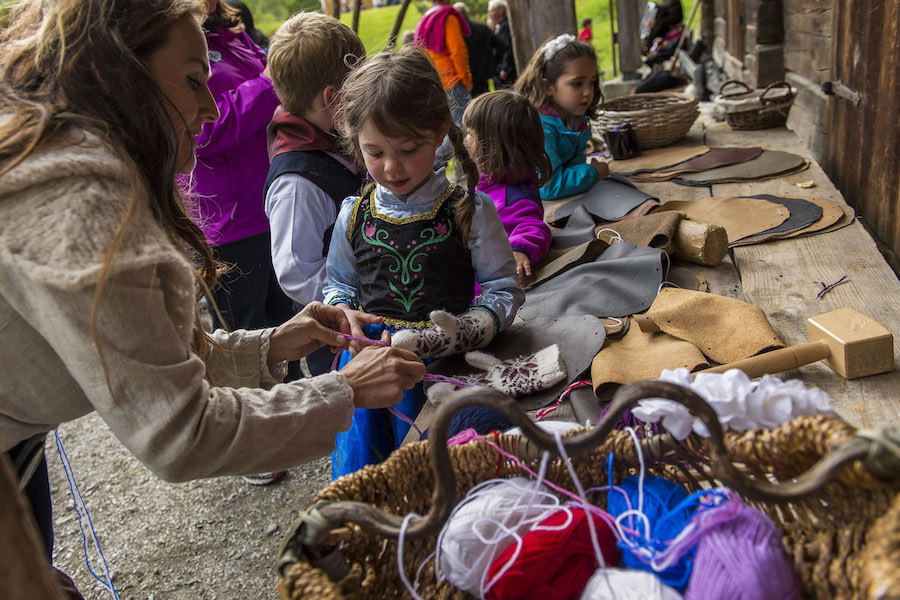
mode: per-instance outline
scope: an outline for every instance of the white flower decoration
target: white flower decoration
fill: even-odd
[[[576,41],[575,36],[570,34],[561,34],[556,38],[547,43],[544,49],[544,54],[545,62],[549,62],[557,53],[569,43]]]
[[[800,380],[783,381],[767,374],[757,381],[753,381],[742,371],[733,369],[721,374],[703,373],[692,376],[686,368],[673,370],[663,370],[659,380],[673,383],[689,388],[709,403],[715,411],[724,430],[744,431],[755,428],[771,429],[791,420],[796,416],[822,414],[836,416],[830,405],[830,396],[817,388],[806,388]],[[674,401],[658,398],[640,400],[632,412],[638,419],[647,422],[662,421],[663,427],[679,440],[686,438],[692,431],[704,437],[710,436],[707,427],[699,418],[695,418],[686,407]]]

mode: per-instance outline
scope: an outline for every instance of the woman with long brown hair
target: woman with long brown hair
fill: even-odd
[[[323,345],[345,349],[350,325],[339,309],[315,303],[281,326],[266,330],[204,333],[197,316],[197,300],[215,285],[216,267],[201,230],[192,222],[174,177],[194,167],[194,136],[218,114],[206,83],[209,73],[207,45],[199,24],[208,11],[203,0],[25,0],[13,8],[0,35],[0,348],[4,374],[0,384],[0,451],[7,451],[26,480],[38,465],[28,492],[49,547],[52,542],[46,472],[41,453],[43,436],[59,424],[96,410],[130,451],[159,477],[172,481],[285,468],[330,452],[337,432],[347,429],[354,408],[391,406],[424,375],[424,365],[411,353],[394,348],[372,347],[361,350],[350,369],[280,385],[285,360],[294,360]]]

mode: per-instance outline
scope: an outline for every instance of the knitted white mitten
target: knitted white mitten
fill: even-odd
[[[497,332],[493,317],[487,310],[471,309],[459,317],[441,310],[432,311],[429,316],[435,326],[426,329],[418,330],[408,329],[397,332],[392,338],[392,345],[413,352],[421,358],[436,358],[456,354],[485,346],[493,339]]]
[[[475,351],[466,353],[465,360],[471,365],[482,370],[482,373],[454,377],[460,381],[494,389],[517,398],[536,392],[551,386],[564,379],[566,375],[565,365],[560,354],[558,346],[554,344],[533,354],[518,357],[503,361],[487,353]],[[437,403],[456,388],[449,383],[437,383],[429,387],[427,394],[430,401]]]

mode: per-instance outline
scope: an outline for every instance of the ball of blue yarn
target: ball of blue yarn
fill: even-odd
[[[447,439],[451,438],[462,431],[470,428],[474,429],[481,435],[485,435],[493,431],[504,431],[512,427],[511,423],[500,413],[493,409],[485,406],[472,406],[457,412],[452,418],[448,426]],[[428,435],[424,435],[419,439],[426,439]]]
[[[644,477],[642,512],[647,516],[650,526],[651,545],[661,552],[667,547],[663,542],[674,539],[689,522],[695,512],[688,507],[678,507],[689,495],[682,486],[665,478],[649,475]],[[689,580],[694,552],[693,548],[676,563],[664,571],[656,573],[660,580],[679,591],[683,591]],[[628,503],[623,495],[617,491],[610,490],[607,497],[608,512],[615,517],[628,510]],[[638,476],[625,478],[618,486],[627,494],[631,507],[636,510],[638,506],[639,495]],[[630,547],[622,542],[618,542],[622,552],[623,563],[630,568],[654,572],[652,568],[631,552]],[[630,522],[634,524],[634,529],[643,535],[643,526],[637,518],[631,521],[626,517],[621,524],[628,526]]]

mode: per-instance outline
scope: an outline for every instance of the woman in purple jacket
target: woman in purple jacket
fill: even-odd
[[[279,103],[270,80],[265,73],[266,55],[245,32],[233,28],[240,22],[237,10],[217,0],[208,0],[209,15],[204,23],[211,73],[208,84],[216,103],[220,117],[215,122],[204,124],[202,132],[197,138],[197,163],[190,176],[190,196],[195,203],[199,223],[214,249],[216,258],[229,268],[212,294],[225,325],[232,329],[255,329],[279,324],[294,314],[291,303],[279,287],[271,262],[269,225],[264,208],[264,185],[269,166],[266,138],[266,129]]]
[[[543,131],[539,115],[535,107],[524,97],[509,91],[498,91],[479,96],[468,105],[463,117],[463,126],[467,133],[465,140],[466,148],[477,164],[481,175],[477,190],[484,192],[492,198],[510,241],[516,263],[520,286],[524,286],[525,278],[532,275],[531,267],[547,254],[551,241],[551,230],[543,220],[543,209],[538,189],[551,175],[551,162],[544,149]]]
[[[212,293],[217,309],[212,314],[218,325],[230,329],[258,329],[278,325],[295,314],[292,303],[279,286],[271,258],[269,224],[264,208],[264,186],[269,167],[266,131],[279,102],[266,71],[266,55],[239,26],[240,18],[238,10],[219,0],[207,0],[209,14],[204,23],[210,69],[209,88],[216,102],[220,117],[214,122],[204,124],[201,134],[196,138],[196,164],[190,176],[190,195],[196,206],[200,225],[214,251],[215,258],[227,268]],[[282,471],[243,477],[252,485],[267,485],[279,477]],[[299,366],[292,362],[286,381],[299,378]]]

